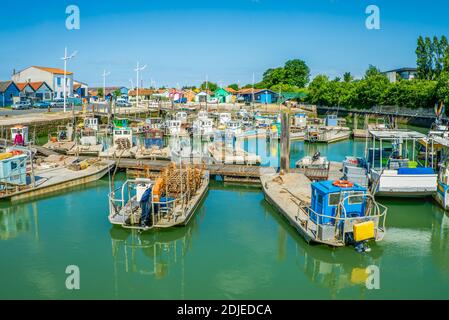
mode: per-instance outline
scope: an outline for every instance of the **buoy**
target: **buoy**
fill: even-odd
[[[345,188],[350,188],[354,186],[355,185],[351,182],[347,180],[337,180],[333,182],[333,185],[338,187]]]

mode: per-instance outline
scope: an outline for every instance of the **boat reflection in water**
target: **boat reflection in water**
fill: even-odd
[[[37,207],[35,202],[31,204],[24,207],[20,206],[16,206],[0,207],[0,240],[10,240],[27,234],[34,233],[36,239],[40,238],[39,237],[38,220],[38,212]]]

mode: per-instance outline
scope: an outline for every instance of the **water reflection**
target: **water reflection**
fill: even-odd
[[[19,236],[33,233],[37,240],[39,237],[38,212],[36,203],[34,202],[28,205],[16,206],[10,206],[9,204],[6,208],[3,204],[0,208],[0,240],[10,240],[19,237]]]

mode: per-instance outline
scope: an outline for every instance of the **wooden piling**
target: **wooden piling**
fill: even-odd
[[[290,117],[288,112],[284,112],[283,114],[282,112],[281,123],[281,153],[280,166],[281,170],[287,173],[289,171],[290,163]]]

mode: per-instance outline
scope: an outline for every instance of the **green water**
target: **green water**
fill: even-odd
[[[323,299],[449,298],[449,216],[430,200],[381,200],[389,209],[387,220],[388,233],[383,242],[371,245],[372,252],[364,255],[356,253],[351,247],[335,249],[324,246],[309,246],[281,216],[266,203],[260,189],[240,186],[226,186],[213,181],[208,195],[189,225],[184,228],[141,234],[111,226],[107,220],[108,208],[107,202],[108,182],[108,178],[64,193],[15,205],[2,204],[0,208],[0,249],[2,260],[0,267],[0,298],[115,299]],[[371,265],[378,266],[380,273],[380,290],[368,290],[357,275]],[[338,160],[360,148],[357,142],[348,141],[329,146],[329,158]],[[65,286],[67,265],[77,265],[80,269],[80,290],[70,292]],[[295,150],[293,158],[301,157]]]

